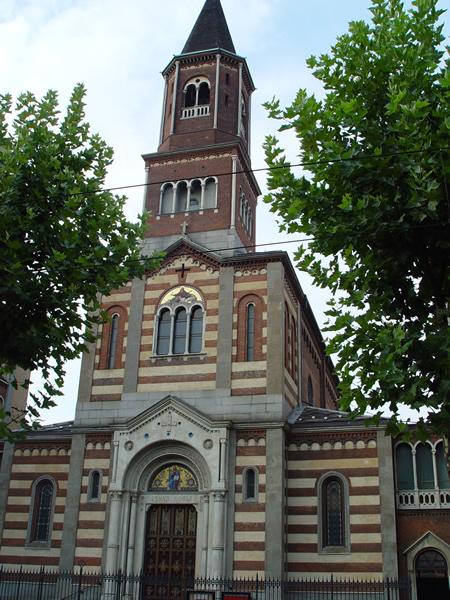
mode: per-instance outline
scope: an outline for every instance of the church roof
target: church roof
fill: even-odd
[[[364,426],[371,417],[370,415],[364,415],[353,418],[346,412],[321,408],[307,405],[302,406],[294,409],[288,419],[289,424],[293,427],[298,428],[340,428]],[[387,419],[382,418],[380,421],[380,426],[387,424]]]
[[[220,0],[206,0],[202,10],[186,43],[182,52],[183,54],[218,48],[235,53],[235,49]]]

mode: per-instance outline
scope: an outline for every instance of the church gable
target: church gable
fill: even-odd
[[[210,259],[202,257],[200,253],[191,250],[187,245],[173,255],[169,255],[158,271],[148,276],[145,287],[139,365],[138,392],[155,391],[171,391],[191,389],[214,389],[216,377],[217,336],[219,305],[219,265]],[[195,364],[195,375],[192,369]]]

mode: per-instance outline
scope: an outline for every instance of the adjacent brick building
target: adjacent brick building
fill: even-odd
[[[210,575],[217,577],[343,576],[359,578],[413,576],[415,600],[427,597],[415,581],[417,571],[426,572],[435,587],[447,577],[450,558],[449,481],[442,468],[444,458],[439,439],[428,445],[398,446],[379,428],[366,428],[363,419],[352,421],[337,409],[336,378],[314,315],[286,252],[255,252],[256,203],[260,192],[250,161],[252,79],[246,61],[236,53],[219,0],[207,0],[182,53],[174,57],[163,72],[165,86],[159,151],[143,155],[148,182],[146,206],[151,216],[142,251],[165,250],[165,257],[157,270],[102,299],[111,320],[98,331],[98,339],[83,358],[75,422],[44,428],[12,447],[7,445],[2,465],[0,501],[1,565],[49,565],[69,570],[80,563],[112,571]]]

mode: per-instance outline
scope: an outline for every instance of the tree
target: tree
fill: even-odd
[[[9,94],[0,97],[0,376],[12,375],[17,365],[28,371],[41,370],[45,382],[42,390],[33,395],[21,425],[35,424],[40,410],[53,405],[64,376],[64,363],[80,354],[93,339],[92,326],[106,318],[100,310],[99,299],[155,265],[157,258],[142,260],[140,252],[144,226],[144,216],[135,224],[128,222],[123,213],[125,199],[104,190],[107,169],[112,161],[113,151],[99,136],[91,133],[84,112],[85,87],[79,85],[74,89],[65,117],[60,117],[57,93],[51,90],[39,101],[32,93],[25,93],[18,98],[15,110]],[[11,438],[5,423],[6,415],[1,413],[0,437]]]
[[[311,274],[316,285],[332,290],[327,330],[333,334],[328,350],[337,356],[342,408],[362,415],[369,408],[378,420],[387,402],[392,414],[387,430],[393,434],[408,432],[398,413],[402,404],[417,410],[424,406],[432,412],[418,420],[418,433],[425,436],[430,430],[450,436],[449,368],[450,364],[449,318],[450,132],[450,61],[444,57],[441,15],[437,0],[415,0],[407,11],[400,0],[372,0],[370,24],[360,21],[350,23],[348,32],[339,38],[329,54],[310,58],[307,63],[325,90],[321,100],[301,89],[292,104],[282,110],[278,99],[266,104],[270,117],[284,121],[279,131],[293,130],[300,144],[300,157],[306,171],[296,178],[277,139],[270,135],[265,142],[266,161],[273,169],[268,177],[270,209],[282,217],[282,230],[307,234],[311,240],[295,254],[299,268]]]

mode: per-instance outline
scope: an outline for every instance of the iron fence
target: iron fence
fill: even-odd
[[[236,579],[155,577],[144,572],[134,575],[124,575],[121,571],[111,574],[91,571],[81,568],[73,572],[63,572],[43,568],[36,570],[21,568],[16,570],[0,567],[0,600],[410,600],[410,585],[408,580],[381,579],[365,580],[345,579],[332,577],[320,579],[308,578],[279,580],[273,579]]]

